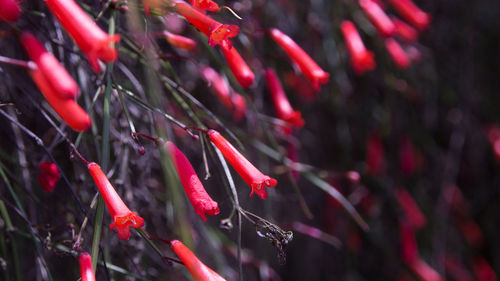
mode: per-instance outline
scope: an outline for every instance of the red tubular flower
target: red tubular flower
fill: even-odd
[[[92,265],[91,257],[88,253],[84,252],[79,254],[79,260],[81,278],[81,281],[96,281],[94,271]]]
[[[495,281],[498,279],[497,278],[496,274],[491,266],[484,258],[480,257],[476,257],[473,262],[473,269],[476,276],[479,281]]]
[[[392,59],[398,68],[402,69],[406,69],[409,67],[411,62],[410,59],[399,43],[395,40],[391,38],[389,38],[385,40],[385,44],[386,48]]]
[[[15,0],[0,0],[0,20],[6,22],[13,22],[17,20],[20,16],[21,14],[21,10],[19,6],[19,3]]]
[[[226,280],[217,273],[208,267],[199,260],[189,248],[187,248],[181,241],[173,240],[169,243],[171,248],[183,262],[192,276],[195,281],[224,281]]]
[[[401,188],[396,191],[395,195],[398,202],[400,206],[403,210],[406,216],[415,229],[420,229],[426,225],[426,218],[408,191]]]
[[[480,247],[483,242],[483,235],[481,230],[479,226],[476,222],[471,219],[465,219],[457,223],[457,228],[461,231],[464,236],[464,237],[469,244],[475,247]]]
[[[162,33],[167,41],[173,46],[180,49],[188,50],[193,50],[197,45],[195,41],[189,38],[166,31],[163,31]]]
[[[475,280],[469,272],[464,266],[463,264],[453,257],[449,255],[445,257],[444,262],[444,266],[446,271],[454,280],[459,281],[473,281]]]
[[[428,14],[424,12],[410,0],[389,0],[392,6],[397,10],[400,15],[404,18],[411,24],[421,30],[426,29],[430,22],[431,18]]]
[[[113,220],[113,222],[110,226],[111,231],[116,228],[119,238],[125,240],[129,239],[130,235],[130,231],[129,227],[140,228],[144,226],[144,219],[138,216],[136,212],[131,212],[122,200],[103,172],[98,164],[93,162],[88,164],[88,170],[95,182]]]
[[[366,71],[369,71],[374,69],[376,65],[371,51],[367,51],[359,34],[354,24],[350,21],[343,21],[341,25],[341,29],[346,42],[347,48],[350,54],[351,58],[351,64],[354,70],[358,74],[362,74]]]
[[[417,260],[418,260],[418,248],[414,232],[413,226],[409,223],[403,220],[400,224],[400,230],[402,257],[403,261],[407,263],[407,264],[411,264]]]
[[[41,162],[39,166],[40,170],[40,172],[38,175],[38,180],[40,184],[41,184],[44,191],[48,191],[51,192],[53,191],[55,186],[59,180],[61,176],[61,175],[57,167],[54,163],[50,162]]]
[[[436,270],[431,267],[423,260],[419,258],[418,258],[414,261],[408,265],[410,266],[410,267],[419,278],[423,281],[442,281],[444,280]]]
[[[415,152],[412,141],[411,141],[409,137],[404,137],[400,145],[399,149],[399,153],[400,167],[403,174],[407,176],[412,175],[416,168],[416,159]]]
[[[62,99],[73,99],[77,96],[79,89],[77,84],[65,69],[53,55],[46,50],[40,41],[32,34],[28,32],[23,32],[20,38],[21,43],[29,57],[37,66],[41,72],[45,77],[46,81],[50,83],[58,97]]]
[[[395,31],[395,25],[380,6],[375,1],[371,0],[359,0],[359,4],[368,18],[375,27],[380,35],[383,37],[389,37],[393,35]]]
[[[367,139],[366,146],[366,157],[365,161],[367,168],[367,172],[372,175],[376,175],[382,173],[385,169],[385,159],[383,146],[382,141],[377,134],[373,134]]]
[[[307,53],[288,36],[276,28],[273,28],[268,31],[271,37],[287,54],[293,62],[297,64],[304,75],[316,89],[320,89],[320,84],[324,84],[328,82],[330,74],[326,72],[321,69]]]
[[[254,74],[235,48],[228,49],[224,48],[221,48],[224,56],[232,72],[236,79],[243,88],[249,88],[253,84],[255,76]]]
[[[209,0],[190,0],[191,5],[196,8],[203,10],[205,10],[211,12],[217,12],[219,9],[219,5],[213,1]]]
[[[86,54],[89,63],[96,73],[100,72],[100,67],[98,63],[98,59],[104,62],[111,62],[116,60],[118,56],[117,50],[113,47],[109,45],[120,40],[120,35],[115,35],[111,36],[100,29],[94,21],[72,0],[45,0],[46,4],[57,19],[68,33],[75,41],[82,52]]]
[[[263,199],[267,198],[267,192],[265,187],[273,187],[277,185],[277,180],[269,177],[261,172],[253,165],[230,143],[218,132],[214,130],[209,130],[207,134],[210,140],[222,153],[226,159],[244,180],[252,189],[251,196],[252,196],[254,192]]]
[[[269,68],[265,70],[265,75],[270,93],[272,98],[275,110],[278,118],[293,125],[294,127],[299,128],[303,127],[305,123],[301,116],[301,111],[294,111],[283,89],[278,77],[276,73],[273,69]]]
[[[164,146],[169,153],[175,166],[178,175],[186,193],[197,214],[206,222],[205,214],[210,215],[215,215],[219,214],[218,203],[211,199],[207,193],[189,161],[183,153],[171,142],[166,142]]]
[[[246,101],[240,94],[235,92],[231,88],[221,76],[213,69],[209,67],[204,67],[201,69],[201,73],[204,79],[208,82],[218,98],[224,106],[233,112],[233,115],[236,120],[237,121],[241,120],[246,113],[247,107]]]
[[[199,30],[207,36],[209,37],[209,45],[213,47],[217,45],[221,45],[225,49],[232,49],[232,44],[229,38],[235,37],[239,31],[239,26],[223,24],[209,17],[198,11],[188,4],[183,2],[179,2],[175,4],[175,10],[184,17]]]
[[[46,77],[39,68],[30,71],[30,74],[33,80],[48,102],[51,106],[56,112],[73,130],[78,131],[85,131],[89,129],[91,125],[91,120],[87,113],[72,99],[61,99],[56,93],[51,83],[47,81]]]
[[[399,36],[399,37],[407,42],[413,42],[417,40],[418,36],[418,31],[416,30],[411,26],[407,24],[403,21],[395,17],[391,18],[395,26],[395,34]]]

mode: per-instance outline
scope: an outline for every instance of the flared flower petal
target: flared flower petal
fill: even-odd
[[[373,70],[375,68],[376,64],[371,51],[367,51],[359,34],[355,26],[352,22],[348,21],[343,21],[341,25],[341,30],[343,34],[351,59],[351,64],[356,74],[360,75],[367,71]]]

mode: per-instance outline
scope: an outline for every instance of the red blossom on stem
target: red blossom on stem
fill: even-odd
[[[304,75],[310,82],[314,87],[315,89],[319,89],[321,84],[328,83],[330,74],[322,70],[310,56],[295,42],[287,35],[275,28],[268,30],[271,37],[287,54],[294,63],[297,64]]]
[[[187,268],[191,275],[195,281],[224,281],[226,280],[217,273],[208,267],[199,260],[189,248],[187,248],[181,241],[173,240],[169,242],[171,248],[177,255],[182,261]]]
[[[292,88],[299,93],[300,97],[307,101],[311,101],[316,99],[318,94],[318,91],[311,86],[305,79],[298,75],[293,71],[287,71],[289,72],[285,73],[284,80],[285,84],[289,87]]]
[[[116,60],[118,56],[118,51],[110,45],[117,42],[121,39],[119,35],[110,35],[101,30],[95,22],[72,0],[45,0],[48,7],[67,32],[74,40],[82,52],[86,54],[89,63],[93,70],[97,73],[101,71],[100,67],[98,63],[98,59],[104,62],[111,62]]]
[[[410,138],[408,137],[404,137],[406,138],[403,138],[399,148],[399,153],[400,167],[402,171],[403,174],[407,176],[411,175],[415,170],[416,168],[416,159],[415,150],[412,142]]]
[[[391,18],[395,26],[395,34],[399,36],[399,37],[407,42],[413,42],[417,40],[418,36],[418,31],[414,28],[403,21],[395,17]]]
[[[301,116],[301,111],[294,111],[284,91],[277,75],[274,69],[269,68],[265,70],[265,75],[268,86],[276,113],[279,119],[289,123],[296,128],[300,128],[304,126],[305,122]]]
[[[404,50],[398,42],[392,38],[389,38],[385,40],[385,45],[388,52],[390,56],[398,68],[402,69],[406,69],[410,66],[411,62],[410,58],[408,56]]]
[[[224,48],[221,48],[224,56],[232,72],[236,79],[243,88],[249,88],[253,83],[255,78],[254,74],[248,65],[241,56],[235,48],[228,49]]]
[[[482,257],[478,256],[478,257],[474,258],[472,266],[477,279],[480,281],[496,281],[497,279],[496,273],[494,271],[490,264]]]
[[[420,229],[426,225],[426,218],[408,191],[400,187],[395,194],[397,200],[400,206],[403,210],[406,216],[415,229]]]
[[[189,51],[194,49],[197,45],[195,41],[191,39],[184,36],[178,35],[165,30],[162,33],[167,41],[173,46],[177,48],[187,50]]]
[[[21,15],[21,10],[19,6],[19,3],[15,0],[0,0],[0,20],[6,22],[13,22],[17,20]]]
[[[383,146],[382,141],[377,134],[373,134],[367,139],[366,146],[366,156],[365,163],[367,167],[367,172],[372,175],[376,175],[382,173],[385,169],[385,159]]]
[[[96,281],[94,271],[92,265],[91,257],[88,253],[84,252],[81,252],[79,256],[79,263],[80,267],[81,281]]]
[[[219,9],[219,5],[213,1],[209,0],[190,0],[191,5],[196,8],[203,10],[205,10],[211,12],[217,12]]]
[[[110,226],[111,231],[116,228],[119,238],[125,240],[129,239],[130,235],[130,231],[129,227],[140,228],[144,226],[144,219],[138,216],[136,212],[132,212],[124,203],[98,164],[92,162],[87,165],[89,171],[95,182],[113,220],[113,222]]]
[[[225,158],[252,189],[251,196],[255,193],[263,199],[267,198],[268,194],[265,187],[273,187],[277,185],[277,180],[265,175],[260,171],[247,159],[230,143],[218,132],[214,130],[209,130],[207,134],[211,142],[221,151]]]
[[[379,34],[383,37],[389,37],[393,35],[396,27],[392,21],[387,15],[381,7],[375,1],[371,0],[359,0],[359,4],[370,21],[375,27]]]
[[[45,161],[40,163],[39,168],[40,168],[40,172],[37,177],[39,182],[42,186],[43,190],[46,191],[52,192],[53,191],[55,186],[59,180],[61,176],[60,172],[55,164],[51,162],[47,162]]]
[[[47,51],[40,41],[30,32],[23,32],[20,38],[21,45],[22,45],[29,57],[37,66],[46,79],[51,85],[58,97],[62,99],[73,99],[77,96],[79,89],[77,84],[66,70],[52,54]]]
[[[389,0],[390,3],[399,14],[404,18],[411,24],[421,30],[426,29],[429,24],[431,19],[430,15],[424,12],[410,0]]]
[[[201,69],[201,73],[206,82],[208,82],[210,87],[224,106],[233,112],[234,118],[238,121],[242,119],[246,113],[247,109],[246,101],[239,93],[235,92],[217,72],[213,69],[209,67],[204,67]]]
[[[171,142],[166,142],[164,146],[169,153],[171,157],[181,182],[187,195],[197,214],[206,222],[205,214],[210,215],[216,215],[220,212],[217,204],[208,194],[189,161],[183,153]]]
[[[401,251],[404,263],[411,264],[417,260],[419,255],[418,252],[418,248],[415,236],[414,229],[412,225],[406,221],[401,221],[400,226]]]
[[[177,13],[181,14],[183,16],[200,31],[209,37],[209,45],[213,47],[220,44],[223,49],[232,49],[232,44],[229,38],[235,37],[239,31],[239,26],[223,24],[205,15],[194,8],[188,4],[183,2],[177,2],[174,7]]]
[[[366,49],[360,36],[354,24],[350,21],[343,21],[341,25],[341,30],[343,34],[347,47],[351,57],[351,64],[354,70],[358,75],[362,74],[367,71],[373,70],[376,65],[372,52],[367,50]]]
[[[89,129],[91,125],[91,120],[87,113],[72,99],[61,99],[53,87],[52,83],[49,82],[43,72],[38,67],[29,71],[33,80],[50,105],[63,120],[75,131],[85,131]]]

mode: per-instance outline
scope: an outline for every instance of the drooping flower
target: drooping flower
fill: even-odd
[[[301,111],[294,111],[284,91],[277,75],[274,69],[268,68],[265,71],[265,75],[267,83],[271,96],[276,113],[279,119],[280,119],[291,124],[296,128],[300,128],[304,126],[305,122],[301,116]]]
[[[0,0],[0,20],[6,22],[13,22],[17,20],[21,15],[21,10],[19,6],[19,3],[15,0]]]
[[[367,50],[366,49],[360,36],[354,24],[350,21],[343,21],[341,25],[341,30],[343,34],[347,47],[351,57],[351,64],[354,70],[358,75],[362,74],[367,71],[373,70],[376,65],[372,52]]]
[[[366,146],[366,156],[365,161],[367,168],[367,172],[372,175],[376,175],[382,173],[385,169],[385,159],[383,146],[382,141],[378,135],[379,134],[373,134],[367,139]]]
[[[233,116],[238,122],[246,113],[247,108],[246,101],[239,93],[235,92],[217,72],[213,69],[209,67],[202,67],[201,72],[202,76],[209,85],[218,98],[224,106],[233,112]]]
[[[483,242],[483,235],[481,229],[477,223],[473,220],[469,218],[464,218],[466,219],[459,220],[457,223],[457,227],[461,232],[463,235],[465,239],[471,246],[479,248]]]
[[[96,281],[94,271],[92,265],[91,256],[87,253],[85,252],[81,252],[79,256],[79,263],[80,267],[81,281]]]
[[[400,226],[401,252],[403,261],[407,263],[407,264],[411,264],[415,262],[415,261],[419,259],[418,248],[415,236],[414,229],[412,225],[406,221],[401,221]]]
[[[35,83],[50,105],[63,120],[75,131],[85,131],[89,129],[91,125],[91,120],[87,113],[72,99],[61,99],[53,88],[52,84],[47,81],[46,77],[38,67],[29,71],[30,75]]]
[[[410,0],[389,0],[390,3],[399,14],[404,18],[411,24],[421,30],[426,29],[429,24],[431,19],[430,15],[424,12]]]
[[[396,189],[395,195],[398,202],[408,220],[415,229],[420,229],[426,225],[426,218],[408,191],[402,188]]]
[[[310,82],[314,87],[315,89],[319,89],[321,84],[327,83],[329,79],[329,73],[323,71],[309,55],[295,42],[287,35],[275,28],[268,30],[271,37],[287,54],[294,63],[297,64],[304,75]]]
[[[286,85],[291,88],[298,92],[301,98],[307,101],[311,101],[316,99],[318,94],[318,91],[311,86],[304,78],[298,75],[293,71],[289,71],[285,73],[284,79],[285,85]]]
[[[45,2],[51,11],[67,32],[74,40],[82,52],[86,55],[90,65],[95,72],[97,73],[101,71],[98,61],[98,59],[104,62],[111,62],[116,60],[118,56],[118,52],[111,44],[118,42],[120,39],[120,35],[110,35],[101,30],[95,22],[72,0],[45,0]]]
[[[414,28],[403,21],[395,17],[391,17],[393,24],[394,22],[395,28],[395,34],[407,42],[413,42],[417,40],[418,36],[418,31]]]
[[[243,59],[235,48],[228,49],[224,48],[221,48],[224,56],[232,72],[236,79],[243,88],[249,88],[253,84],[255,77],[254,73],[253,73],[248,65]]]
[[[52,54],[47,51],[40,41],[30,32],[22,32],[20,39],[21,45],[23,46],[31,61],[33,61],[41,72],[45,77],[46,81],[52,85],[52,87],[60,99],[73,99],[77,96],[79,89],[77,84],[66,70]]]
[[[454,280],[459,281],[473,281],[475,280],[469,272],[462,263],[455,258],[449,255],[447,255],[444,259],[444,266],[447,274],[449,274]]]
[[[186,157],[172,142],[168,141],[164,146],[165,150],[168,151],[176,169],[178,175],[186,193],[197,214],[206,222],[205,214],[210,215],[217,215],[219,212],[218,204],[209,196],[189,161]]]
[[[483,257],[479,256],[473,259],[473,269],[476,276],[477,280],[482,281],[496,281],[497,277],[495,272],[491,266]]]
[[[223,49],[232,49],[232,44],[229,38],[235,37],[239,31],[239,26],[223,24],[209,17],[198,11],[194,8],[188,4],[183,2],[177,2],[174,7],[177,13],[181,14],[183,16],[192,24],[209,38],[209,45],[213,47],[220,44]]]
[[[255,193],[263,199],[267,198],[268,194],[265,187],[273,187],[277,185],[277,180],[265,175],[260,171],[247,159],[228,141],[218,132],[214,130],[209,130],[207,134],[210,140],[221,152],[225,158],[252,189],[251,196]]]
[[[189,51],[194,49],[197,45],[195,41],[189,38],[180,35],[174,34],[165,30],[162,33],[167,41],[173,46],[177,48],[187,50]]]
[[[113,222],[110,226],[111,231],[116,228],[119,238],[125,240],[129,239],[130,235],[130,231],[129,227],[140,228],[144,226],[144,219],[138,216],[136,212],[132,212],[124,203],[98,164],[92,162],[87,165],[89,172],[93,178],[106,205],[113,220]]]
[[[406,69],[410,66],[411,62],[408,56],[401,46],[397,41],[392,38],[389,38],[385,40],[385,45],[388,52],[394,63],[395,63],[398,68],[402,69]]]
[[[217,12],[219,9],[219,5],[213,1],[211,0],[190,0],[191,5],[194,7],[199,9],[204,10],[211,12]]]
[[[191,275],[195,281],[224,281],[226,280],[217,273],[208,267],[199,260],[190,249],[186,247],[181,241],[177,240],[173,240],[169,242],[171,248],[177,255],[182,261],[187,268]]]
[[[371,0],[359,0],[359,4],[370,21],[375,27],[379,34],[383,37],[389,37],[393,35],[395,31],[395,25],[392,21],[380,6],[375,1]]]
[[[416,164],[416,153],[412,142],[410,138],[408,137],[404,137],[401,142],[399,148],[399,158],[400,166],[402,173],[406,176],[410,176],[415,170],[417,165]]]
[[[53,191],[55,186],[59,180],[61,176],[61,175],[55,163],[45,161],[40,163],[39,168],[40,168],[40,172],[37,177],[39,182],[42,186],[43,190],[46,191],[52,192]]]

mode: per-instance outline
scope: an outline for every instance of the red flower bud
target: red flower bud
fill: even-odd
[[[421,30],[426,29],[430,22],[431,18],[428,14],[424,12],[410,0],[388,0],[394,8],[404,18],[411,24]]]
[[[61,99],[56,93],[51,83],[47,81],[46,77],[39,68],[30,71],[30,74],[33,80],[48,102],[51,106],[56,112],[73,130],[78,131],[85,131],[89,129],[91,125],[91,120],[87,113],[72,99]]]
[[[403,220],[400,224],[400,230],[402,257],[403,261],[407,263],[407,264],[411,264],[417,260],[418,260],[418,248],[416,240],[413,226],[409,223]]]
[[[377,3],[372,0],[359,0],[359,4],[368,18],[375,27],[380,35],[383,37],[388,37],[392,36],[396,28],[394,24],[381,7]]]
[[[40,170],[40,172],[38,175],[38,180],[40,184],[41,184],[44,191],[48,191],[51,192],[53,191],[55,186],[59,180],[61,176],[61,175],[57,167],[54,163],[48,162],[41,162],[39,166]]]
[[[411,26],[407,24],[403,21],[395,17],[391,18],[395,26],[395,34],[399,36],[399,37],[407,42],[413,42],[417,40],[418,36],[418,31],[416,30]]]
[[[162,31],[163,35],[164,35],[166,40],[173,46],[180,49],[188,50],[192,50],[197,47],[195,46],[197,45],[195,41],[189,38],[166,31]]]
[[[209,67],[202,67],[201,73],[203,77],[209,84],[213,91],[224,106],[233,112],[234,117],[238,122],[246,113],[247,108],[246,101],[240,94],[235,92],[217,72],[213,69]]]
[[[211,142],[221,151],[225,158],[252,189],[251,196],[252,196],[254,192],[263,199],[267,198],[267,192],[265,187],[273,187],[277,185],[277,180],[269,177],[261,172],[253,165],[230,143],[218,132],[214,130],[209,130],[207,134]]]
[[[229,38],[235,37],[239,31],[239,26],[223,24],[209,17],[198,11],[188,4],[183,2],[179,2],[175,4],[175,10],[184,17],[199,30],[207,36],[209,37],[209,45],[213,47],[217,45],[221,45],[225,49],[232,49],[232,44]]]
[[[221,48],[224,56],[232,72],[236,79],[243,88],[249,88],[253,84],[255,76],[254,74],[235,48],[227,49]]]
[[[45,77],[46,81],[51,84],[52,87],[60,99],[73,99],[77,96],[79,89],[77,84],[66,70],[52,54],[47,51],[40,41],[32,34],[28,32],[23,32],[20,38],[21,43],[29,57],[37,66],[41,72]]]
[[[130,235],[130,231],[129,227],[140,228],[144,226],[144,219],[139,216],[135,212],[131,212],[122,200],[103,172],[98,164],[93,162],[88,164],[88,170],[95,182],[113,220],[113,222],[110,226],[111,231],[116,228],[119,238],[125,240],[129,239]]]
[[[183,262],[186,267],[195,281],[225,281],[225,279],[204,264],[195,256],[193,252],[188,249],[181,241],[173,240],[169,243],[171,248]]]
[[[324,71],[323,71],[307,53],[288,36],[276,28],[272,28],[269,32],[271,37],[287,54],[294,63],[297,64],[304,75],[316,89],[320,89],[320,84],[324,84],[328,82],[330,74]]]
[[[76,43],[82,52],[86,54],[88,60],[93,70],[97,73],[101,70],[98,63],[98,59],[104,62],[111,62],[116,60],[118,56],[117,50],[113,47],[109,45],[120,40],[120,35],[115,35],[111,36],[100,29],[94,21],[72,0],[45,0],[46,4],[64,28]]]
[[[96,281],[94,271],[92,265],[91,257],[88,253],[84,252],[79,254],[79,258],[81,281]]]
[[[0,0],[0,20],[6,22],[13,22],[17,20],[20,16],[21,14],[21,10],[19,6],[19,3],[15,0]]]
[[[178,175],[186,193],[197,214],[206,222],[205,214],[210,215],[216,215],[220,212],[216,201],[213,201],[207,193],[198,177],[189,161],[183,153],[171,142],[166,142],[164,146],[169,153],[175,166]]]
[[[265,75],[270,93],[272,98],[275,110],[278,118],[293,125],[294,127],[299,128],[303,127],[306,122],[302,119],[300,111],[294,111],[283,89],[278,77],[276,73],[273,69],[269,68],[265,70]]]
[[[403,210],[405,215],[409,221],[415,229],[420,229],[426,225],[426,218],[416,203],[413,199],[409,192],[404,189],[400,188],[396,191],[395,195],[400,206]]]
[[[376,65],[371,51],[367,51],[359,34],[354,24],[350,21],[343,21],[341,25],[341,29],[349,52],[351,57],[351,64],[356,74],[362,74],[366,71],[369,71],[374,69]]]
[[[398,68],[402,69],[406,69],[409,67],[411,62],[408,56],[399,43],[395,40],[391,38],[389,38],[385,40],[385,45],[388,52],[394,62]]]
[[[367,139],[366,146],[366,157],[365,162],[367,167],[367,171],[369,174],[376,175],[382,173],[385,169],[385,159],[383,146],[382,142],[380,138],[377,134],[373,134]]]
[[[217,12],[219,9],[219,5],[213,1],[209,0],[190,0],[191,5],[196,8],[203,10],[205,10],[211,12]]]

